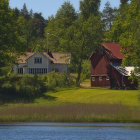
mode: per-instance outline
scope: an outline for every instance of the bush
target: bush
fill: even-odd
[[[84,60],[82,64],[82,68],[81,79],[80,80],[81,82],[85,80],[90,78],[90,61],[88,60]]]
[[[71,76],[66,74],[67,73],[60,73],[53,72],[49,73],[50,74],[40,76],[42,79],[46,84],[48,90],[50,89],[54,89],[54,88],[58,87],[62,88],[60,87],[69,87],[73,85],[74,85],[74,83]]]
[[[19,98],[24,98],[33,99],[31,98],[42,96],[42,94],[48,90],[53,89],[57,87],[69,87],[73,85],[74,84],[72,78],[64,73],[57,73],[53,72],[46,75],[23,75],[11,74],[10,76],[6,77],[4,77],[2,81],[0,78],[1,90],[1,94],[3,94],[7,96],[13,96],[13,95]]]
[[[4,81],[3,82],[1,90],[1,93],[11,95],[11,94],[21,98],[28,98],[26,97],[30,98],[38,96],[42,93],[45,86],[43,81],[42,81],[37,77],[39,76],[29,75],[20,76],[22,75],[11,74],[13,75],[8,76],[10,77],[5,77]]]

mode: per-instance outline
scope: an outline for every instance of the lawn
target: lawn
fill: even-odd
[[[57,89],[54,91],[52,91],[45,93],[45,96],[34,100],[33,102],[27,103],[7,103],[0,106],[0,121],[37,121],[70,122],[91,122],[95,121],[112,122],[140,122],[140,106],[139,91],[137,90],[112,90],[104,88],[68,88],[66,89]]]
[[[37,99],[34,101],[38,104],[47,104],[45,105],[54,104],[71,103],[76,103],[93,104],[120,104],[130,106],[140,106],[139,92],[136,90],[112,90],[104,88],[76,88],[72,89],[63,89],[63,90],[58,89],[57,88],[55,92],[52,92],[46,93],[46,96],[50,96],[51,99],[49,100],[41,98],[42,99]]]

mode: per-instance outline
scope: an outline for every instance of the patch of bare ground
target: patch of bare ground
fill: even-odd
[[[90,87],[92,86],[88,83],[81,83],[80,86],[83,87]]]

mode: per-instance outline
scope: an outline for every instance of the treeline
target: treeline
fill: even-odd
[[[122,51],[126,56],[123,63],[125,65],[132,65],[137,67],[136,72],[139,72],[140,60],[140,40],[139,36],[140,30],[140,4],[139,0],[120,0],[120,8],[112,8],[109,2],[106,3],[104,8],[102,12],[99,10],[101,2],[101,0],[81,0],[80,3],[79,11],[78,13],[70,2],[64,2],[62,6],[57,11],[56,15],[50,16],[47,20],[39,13],[35,13],[31,10],[28,10],[25,4],[21,10],[17,9],[18,8],[12,9],[9,6],[9,0],[1,0],[0,3],[0,69],[0,75],[10,74],[10,71],[3,67],[8,66],[12,66],[13,63],[16,63],[16,56],[27,51],[28,48],[30,48],[34,51],[46,51],[46,47],[47,43],[51,51],[70,52],[72,56],[71,67],[71,72],[77,73],[76,84],[79,85],[80,83],[81,74],[87,68],[84,68],[86,60],[88,59],[92,52],[101,51],[101,42],[105,41],[108,42],[119,42],[123,46]]]

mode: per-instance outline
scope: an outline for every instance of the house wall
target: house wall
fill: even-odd
[[[100,86],[110,86],[110,80],[107,80],[107,76],[109,76],[109,71],[108,69],[109,65],[109,61],[105,55],[103,54],[95,53],[97,54],[94,54],[91,58],[91,86],[99,87]],[[99,80],[99,76],[103,77],[102,78],[102,80]],[[95,81],[93,81],[93,77],[95,77]]]
[[[109,79],[108,81],[106,76],[102,76],[102,80],[99,80],[99,76],[91,76],[91,86],[94,87],[92,86],[97,87],[109,87],[110,85],[110,81]],[[95,81],[93,81],[93,77],[95,77]]]
[[[18,65],[14,65],[13,67],[13,71],[16,73],[18,73],[18,68],[23,68],[23,74],[26,74],[27,72],[27,68],[26,66],[25,68],[26,64],[20,64]]]
[[[64,72],[68,73],[68,65],[66,64],[52,64],[50,65],[51,71],[56,71],[61,73]]]
[[[15,65],[13,67],[13,71],[17,73],[18,72],[18,68],[23,68],[23,74],[25,74],[29,73],[29,69],[38,68],[44,69],[47,68],[48,70],[48,72],[54,71],[61,72],[59,73],[64,72],[68,73],[68,64],[54,64],[45,56],[38,52],[39,53],[36,53],[27,60],[27,64],[23,64]],[[38,64],[34,63],[34,58],[37,57],[41,57],[42,59],[42,63]]]
[[[40,53],[38,53],[40,52],[36,53],[27,60],[27,63],[28,69],[31,68],[47,68],[49,73],[51,68],[50,67],[50,60],[48,59]],[[36,57],[41,57],[42,59],[42,63],[40,64],[35,64],[34,61],[35,56]],[[49,70],[48,68],[49,65]]]
[[[122,85],[122,75],[114,68],[110,65],[109,70],[110,70],[109,74],[110,72],[110,81],[112,89],[114,87],[121,87]]]
[[[106,55],[98,55],[98,54],[94,56],[91,60],[91,75],[98,75],[96,76],[103,75],[108,75],[108,67],[109,63],[106,57],[104,56]]]

